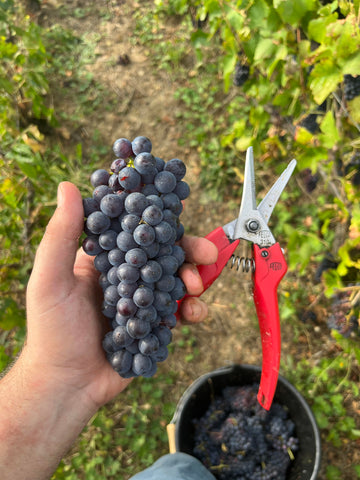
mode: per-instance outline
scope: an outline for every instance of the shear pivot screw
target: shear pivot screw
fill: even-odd
[[[267,257],[269,254],[267,250],[263,250],[261,253],[262,258],[263,257]]]
[[[247,229],[251,232],[256,232],[259,228],[259,223],[255,220],[249,220],[247,224]]]

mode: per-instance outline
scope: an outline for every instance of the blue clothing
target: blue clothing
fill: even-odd
[[[178,453],[164,455],[159,459],[150,467],[130,478],[130,480],[215,480],[215,478],[204,466],[199,460],[185,453],[177,452]]]

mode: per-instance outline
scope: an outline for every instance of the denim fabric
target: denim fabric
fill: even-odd
[[[185,453],[177,452],[177,453],[165,455],[159,459],[150,467],[130,478],[130,480],[215,480],[215,478],[202,464],[199,460]]]

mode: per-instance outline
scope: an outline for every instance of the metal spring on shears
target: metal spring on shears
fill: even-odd
[[[253,274],[255,271],[255,261],[253,258],[237,256],[233,254],[230,259],[229,262],[231,262],[230,267],[231,269],[235,267],[237,271],[241,270],[242,272],[247,273],[251,271]]]

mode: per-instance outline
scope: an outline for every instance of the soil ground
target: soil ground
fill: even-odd
[[[91,150],[95,132],[99,130],[102,143],[111,146],[115,139],[123,136],[131,139],[138,135],[145,135],[152,139],[154,153],[167,160],[174,157],[184,160],[188,168],[186,179],[191,187],[191,194],[181,218],[188,234],[204,236],[216,227],[233,219],[237,214],[238,206],[211,202],[204,203],[199,184],[197,152],[187,148],[179,147],[179,139],[183,135],[185,126],[177,120],[177,113],[182,106],[174,99],[174,91],[180,86],[175,76],[153,68],[148,47],[132,41],[136,11],[146,5],[149,9],[149,2],[134,2],[130,0],[99,0],[91,6],[84,0],[43,0],[40,10],[33,11],[43,25],[61,24],[79,35],[89,33],[97,37],[96,55],[93,62],[86,67],[94,76],[95,81],[104,87],[104,96],[111,96],[113,104],[111,109],[103,109],[100,105],[76,125],[72,122],[66,123],[56,132],[56,141],[70,148],[80,140],[84,145],[85,152]],[[209,306],[209,315],[205,322],[192,328],[193,343],[191,348],[196,348],[199,352],[193,362],[184,362],[184,349],[176,349],[163,367],[180,372],[174,395],[178,398],[189,384],[200,375],[222,366],[237,363],[261,365],[261,343],[251,295],[251,278],[249,274],[238,273],[227,268],[217,281],[203,296]],[[295,345],[293,325],[282,322],[282,358],[292,355],[296,359],[332,348],[328,331],[321,332],[321,325],[302,330]],[[333,462],[343,466],[344,480],[354,479],[349,466],[353,463],[360,464],[359,454],[349,445],[345,445],[340,451],[324,441],[322,455],[322,470],[318,480],[325,480],[325,466]],[[55,107],[64,111],[71,117],[73,105],[70,97],[54,98]],[[169,37],[177,26],[170,21],[164,28],[164,35]],[[126,53],[131,61],[128,65],[121,65],[115,60]],[[109,157],[99,160],[99,166],[109,167]],[[99,10],[109,14],[99,19]],[[250,253],[239,249],[238,255]],[[321,343],[316,340],[320,335]],[[109,102],[104,98],[104,105]]]

